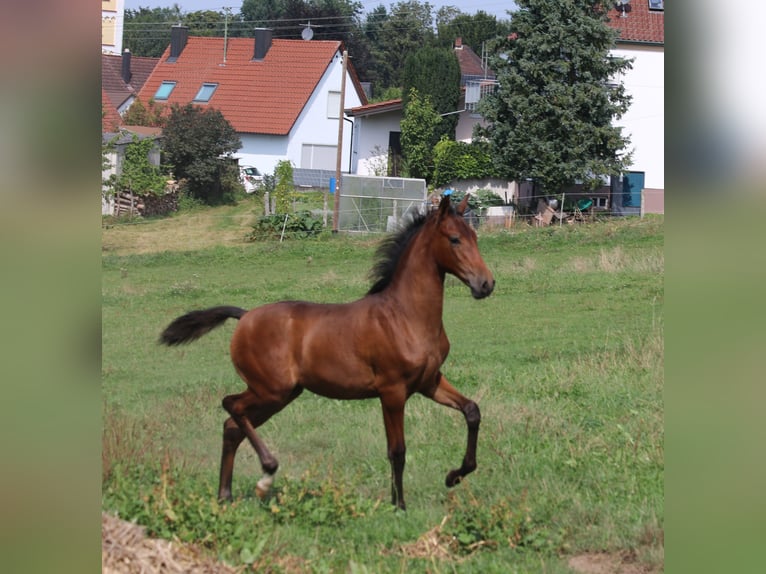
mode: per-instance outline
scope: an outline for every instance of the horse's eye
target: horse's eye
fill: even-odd
[[[460,239],[459,236],[450,236],[449,240],[451,244],[456,245],[460,243]]]

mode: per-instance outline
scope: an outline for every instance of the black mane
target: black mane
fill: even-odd
[[[375,257],[376,261],[370,271],[369,276],[373,283],[367,294],[373,294],[381,292],[389,286],[402,255],[413,238],[422,228],[428,216],[418,213],[412,217],[411,221],[382,241],[376,251]]]

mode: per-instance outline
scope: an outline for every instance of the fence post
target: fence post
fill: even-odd
[[[560,223],[560,227],[562,227],[563,223],[563,216],[565,197],[565,193],[562,193],[562,197],[560,211],[560,220],[559,218]]]
[[[286,226],[287,221],[289,217],[289,214],[286,214],[280,239],[280,243],[282,242],[284,237]]]

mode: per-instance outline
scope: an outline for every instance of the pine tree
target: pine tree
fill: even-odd
[[[554,194],[579,181],[594,187],[603,175],[619,175],[629,164],[628,139],[615,124],[628,108],[631,98],[616,78],[631,67],[631,61],[609,55],[615,41],[615,33],[606,23],[606,4],[601,0],[518,0],[519,10],[512,15],[511,24],[512,34],[493,45],[490,67],[496,72],[499,83],[496,92],[482,100],[480,111],[490,126],[477,132],[488,139],[496,167],[505,176],[518,181],[531,178],[547,193]]]
[[[415,88],[421,98],[429,96],[436,112],[441,115],[442,119],[435,131],[435,143],[445,136],[454,140],[458,117],[456,113],[459,105],[461,72],[458,61],[452,49],[430,47],[426,46],[411,54],[405,61],[403,76],[403,106],[405,110],[409,104],[410,89]]]

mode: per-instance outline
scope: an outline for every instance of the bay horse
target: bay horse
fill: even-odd
[[[467,447],[461,466],[448,472],[445,485],[452,487],[476,468],[476,451],[480,417],[479,406],[458,392],[440,371],[451,347],[442,322],[445,274],[451,273],[469,287],[473,298],[480,299],[492,294],[496,281],[479,253],[476,233],[462,218],[467,205],[468,194],[455,209],[446,195],[435,210],[425,215],[416,215],[410,223],[381,243],[372,272],[373,285],[362,299],[342,304],[324,304],[285,300],[248,310],[231,306],[219,306],[187,313],[171,322],[159,337],[162,344],[173,346],[193,341],[231,318],[240,320],[230,341],[230,355],[236,371],[248,386],[244,392],[224,397],[221,405],[230,416],[224,423],[218,498],[223,501],[230,500],[235,453],[246,437],[257,453],[264,474],[255,487],[260,499],[270,490],[279,463],[255,430],[306,390],[334,399],[379,399],[382,406],[392,478],[391,485],[392,504],[405,510],[402,476],[405,463],[404,404],[415,392],[463,413],[468,429]]]

